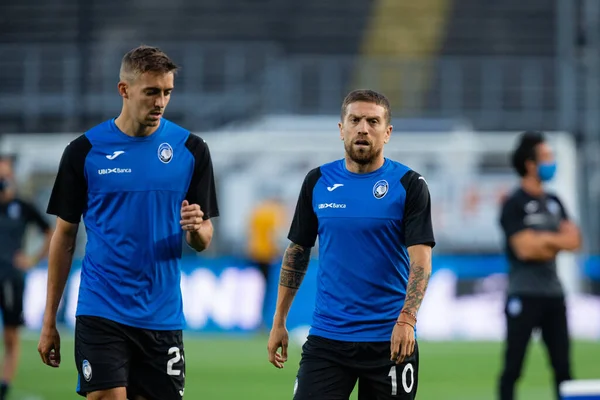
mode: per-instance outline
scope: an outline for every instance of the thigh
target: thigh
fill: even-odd
[[[179,400],[184,396],[185,384],[185,358],[182,331],[160,331],[137,329],[131,338],[134,344],[134,349],[128,394],[129,398],[141,397],[148,400]]]
[[[505,309],[506,321],[506,336],[504,356],[505,369],[518,373],[521,370],[527,347],[533,330],[541,324],[542,314],[539,299],[535,298],[516,296],[510,296],[507,300]]]
[[[2,320],[4,326],[18,327],[23,325],[24,321],[23,314],[23,308],[24,286],[25,281],[24,276],[13,276],[11,277],[7,277],[0,282],[0,308],[2,312]]]
[[[77,393],[84,396],[89,393],[123,387],[127,387],[130,362],[130,350],[127,340],[126,327],[112,321],[97,317],[85,316],[78,316],[75,325],[75,358],[78,375]]]
[[[303,400],[307,399],[320,400],[348,400],[351,393],[356,383],[357,377],[355,373],[343,363],[344,359],[352,356],[353,344],[335,341],[315,336],[310,336],[302,348],[302,355],[293,393],[293,400]]]
[[[359,392],[358,396],[359,400],[382,400],[393,399],[412,400],[416,398],[418,383],[419,361],[419,351],[418,344],[415,344],[415,350],[411,356],[398,365],[390,360],[390,343],[374,343],[369,345],[368,351],[372,352],[373,357],[366,360],[360,368],[359,381]]]

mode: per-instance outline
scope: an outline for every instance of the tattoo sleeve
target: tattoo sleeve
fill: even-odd
[[[298,245],[294,243],[290,243],[285,252],[280,273],[280,280],[279,284],[282,286],[297,290],[300,286],[306,273],[310,259],[311,248]]]
[[[403,310],[413,314],[413,315],[417,315],[426,291],[431,273],[431,269],[426,267],[420,263],[415,262],[411,262],[405,301]]]

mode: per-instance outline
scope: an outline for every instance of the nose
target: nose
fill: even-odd
[[[165,107],[167,102],[167,101],[165,94],[157,96],[157,97],[155,101],[155,107],[160,108],[162,108],[161,109]]]
[[[368,134],[369,126],[369,125],[366,119],[362,119],[359,124],[358,127],[358,133],[360,134],[364,134],[364,135]]]

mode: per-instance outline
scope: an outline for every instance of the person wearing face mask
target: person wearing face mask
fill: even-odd
[[[2,367],[2,380],[0,384],[0,400],[5,399],[16,371],[20,353],[19,334],[19,328],[24,324],[23,313],[23,298],[25,286],[25,272],[36,265],[47,256],[52,232],[48,223],[33,205],[21,199],[17,195],[13,171],[13,157],[5,155],[0,155],[0,310],[2,314],[4,345],[4,357]],[[34,224],[44,235],[45,240],[37,254],[28,257],[23,250],[23,240],[27,226]]]
[[[570,346],[564,293],[562,285],[557,274],[556,261],[557,254],[562,251],[574,251],[580,248],[582,240],[579,229],[570,218],[559,198],[545,189],[544,184],[554,177],[557,167],[552,150],[542,133],[529,131],[521,134],[512,156],[512,164],[521,179],[520,185],[502,204],[500,224],[505,236],[505,246],[509,267],[507,297],[505,311],[507,328],[504,353],[503,368],[499,381],[499,400],[510,400],[514,398],[515,385],[520,376],[529,340],[534,329],[540,330],[553,368],[556,398],[560,400],[559,389],[560,383],[571,379]]]

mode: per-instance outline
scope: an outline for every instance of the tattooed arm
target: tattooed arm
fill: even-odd
[[[390,360],[399,364],[412,355],[415,347],[414,329],[416,322],[416,317],[425,294],[431,272],[431,257],[432,249],[430,245],[419,244],[408,247],[408,251],[410,258],[410,269],[404,305],[393,330],[390,345],[391,356]]]
[[[275,313],[267,347],[270,362],[277,368],[282,368],[287,359],[287,350],[289,339],[288,333],[286,327],[286,320],[294,298],[303,280],[307,270],[310,258],[311,247],[306,247],[291,242],[285,251],[280,274],[280,279]],[[281,348],[281,353],[276,352]]]
[[[274,319],[274,325],[285,326],[285,322],[295,296],[303,280],[307,270],[310,259],[311,248],[299,245],[292,242],[287,248],[284,255],[281,268],[278,294]]]
[[[407,248],[410,259],[410,269],[404,305],[399,317],[399,321],[407,321],[414,324],[417,315],[426,291],[431,273],[432,268],[431,261],[432,248],[428,245],[414,245]]]

